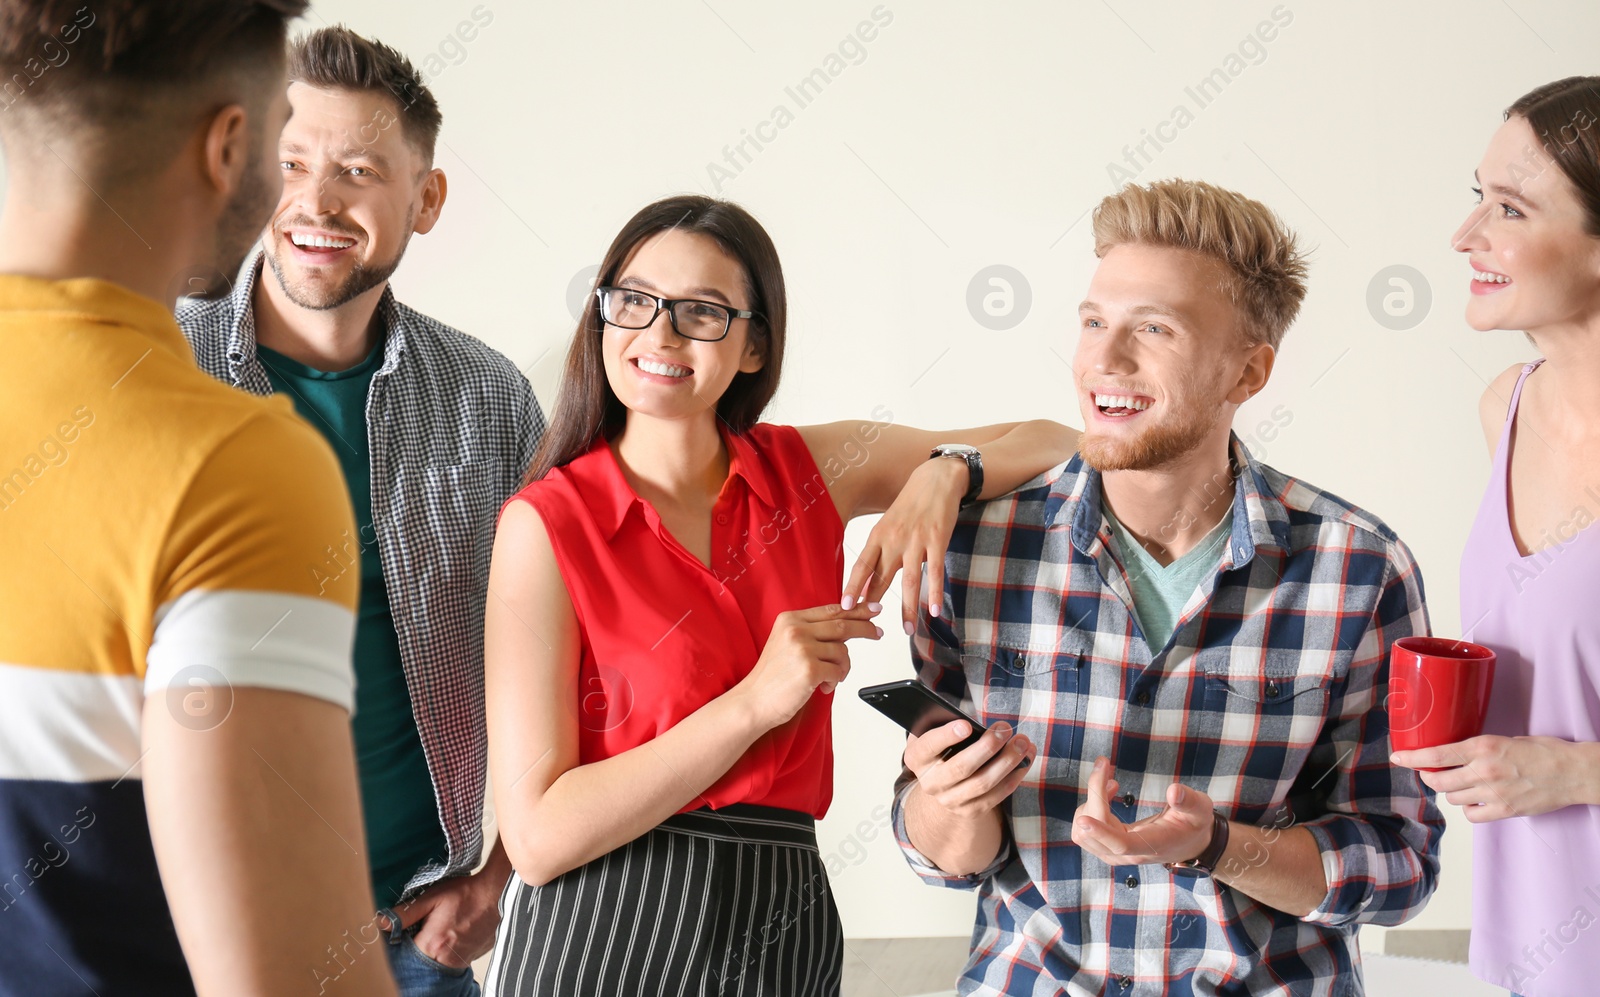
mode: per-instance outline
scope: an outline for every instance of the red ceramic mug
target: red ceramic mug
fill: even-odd
[[[1479,735],[1487,714],[1493,680],[1496,656],[1491,649],[1465,641],[1434,637],[1408,637],[1396,641],[1391,648],[1389,691],[1385,703],[1389,718],[1391,742],[1394,750],[1411,750],[1455,743]]]

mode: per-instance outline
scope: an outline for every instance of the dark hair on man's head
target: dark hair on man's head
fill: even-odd
[[[0,73],[4,78],[0,105],[6,112],[28,104],[46,104],[94,123],[108,97],[118,96],[116,113],[126,112],[126,102],[146,91],[152,101],[236,71],[241,60],[253,65],[283,57],[287,21],[303,14],[309,0],[164,0],[160,4],[133,0],[97,0],[90,6],[79,0],[0,0]]]
[[[26,133],[84,139],[103,149],[122,174],[169,162],[182,146],[179,131],[193,127],[197,118],[221,104],[240,103],[261,114],[283,68],[288,21],[305,13],[309,0],[115,0],[0,0],[0,134]],[[7,147],[8,157],[28,150],[24,148]]]
[[[317,30],[296,40],[291,49],[288,79],[322,89],[382,93],[397,102],[403,135],[421,152],[426,167],[432,167],[435,145],[442,121],[442,115],[437,102],[421,74],[405,56],[392,47],[359,35],[342,24]]]

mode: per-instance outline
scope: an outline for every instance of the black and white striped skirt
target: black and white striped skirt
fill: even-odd
[[[839,994],[843,951],[842,930],[809,814],[741,803],[715,811],[702,809],[674,816],[641,837],[540,887],[531,887],[513,873],[499,902],[502,919],[483,990],[486,997],[571,997],[579,995],[684,997],[806,997]]]

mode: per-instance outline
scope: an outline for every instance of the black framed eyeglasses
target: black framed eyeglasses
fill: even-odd
[[[596,288],[602,318],[609,324],[626,329],[645,329],[654,322],[661,310],[666,309],[673,329],[679,336],[700,341],[713,342],[726,338],[734,318],[760,318],[759,313],[750,310],[734,309],[719,303],[695,299],[671,299],[652,295],[635,288],[603,286]]]

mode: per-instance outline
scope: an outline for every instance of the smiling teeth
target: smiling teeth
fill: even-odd
[[[1503,284],[1512,282],[1509,277],[1502,275],[1480,270],[1473,270],[1473,280],[1480,282],[1497,283]]]
[[[688,368],[642,359],[636,361],[638,367],[646,372],[662,376],[677,377],[687,377],[692,371]]]
[[[332,248],[348,248],[356,244],[354,239],[342,239],[317,235],[307,235],[299,233],[291,233],[290,239],[295,245],[305,247]]]
[[[1147,409],[1151,403],[1146,401],[1138,400],[1128,396],[1123,396],[1096,394],[1094,397],[1096,406],[1109,409],[1122,408],[1140,411]]]

